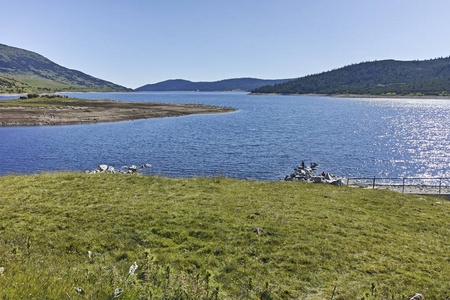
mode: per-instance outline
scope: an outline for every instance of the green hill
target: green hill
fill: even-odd
[[[253,89],[266,85],[271,85],[285,82],[293,79],[268,80],[252,78],[236,78],[234,79],[229,79],[212,82],[193,82],[186,80],[178,79],[165,81],[154,84],[148,84],[138,88],[134,91],[250,91]]]
[[[252,90],[252,93],[306,94],[310,93],[323,94],[361,94],[384,95],[448,95],[450,92],[450,57],[419,61],[405,61],[387,60],[361,63],[348,66],[338,69],[313,75],[307,76],[285,83],[266,86]]]
[[[176,179],[135,175],[58,173],[24,176],[0,176],[0,299],[113,299],[113,293],[122,291],[121,299],[332,299],[333,288],[337,286],[333,300],[359,299],[372,300],[391,299],[406,300],[416,293],[422,293],[425,299],[445,300],[450,296],[450,229],[449,224],[450,202],[434,197],[408,195],[382,190],[373,190],[296,182],[266,182],[235,180],[220,177]]]
[[[61,66],[38,54],[33,52],[0,44],[0,93],[7,93],[47,92],[62,91],[123,91],[130,90],[125,87],[106,81],[91,76],[76,70],[72,70]]]

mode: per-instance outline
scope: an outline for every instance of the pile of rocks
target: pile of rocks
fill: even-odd
[[[346,180],[345,178],[338,177],[334,175],[324,172],[320,175],[316,175],[317,170],[316,167],[320,165],[316,163],[311,163],[310,166],[306,166],[303,160],[301,165],[294,169],[294,172],[290,174],[285,177],[285,181],[297,181],[317,183],[322,183],[331,184],[339,186],[342,186]]]
[[[128,166],[122,166],[121,169],[117,170],[112,166],[104,164],[100,164],[95,170],[90,171],[86,171],[86,173],[92,174],[99,173],[111,173],[134,174],[138,173],[141,169],[151,167],[151,165],[150,164],[146,164],[139,166],[134,165]]]

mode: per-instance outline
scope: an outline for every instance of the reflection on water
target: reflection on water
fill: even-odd
[[[302,161],[320,163],[319,170],[352,177],[376,176],[381,177],[450,176],[449,158],[450,152],[450,100],[370,99],[354,99],[300,96],[250,96],[243,93],[213,93],[153,92],[147,93],[76,94],[75,96],[89,99],[106,98],[128,101],[148,101],[174,103],[199,103],[233,107],[239,110],[234,113],[215,115],[205,115],[85,125],[0,128],[0,174],[11,172],[36,172],[46,170],[68,170],[81,171],[95,168],[98,164],[105,163],[119,167],[123,165],[151,163],[150,173],[176,177],[225,175],[236,178],[264,180],[280,180]]]

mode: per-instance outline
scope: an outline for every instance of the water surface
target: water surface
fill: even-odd
[[[450,176],[450,100],[412,99],[354,99],[311,96],[252,96],[241,93],[149,92],[145,93],[83,93],[70,96],[91,99],[105,98],[126,101],[142,101],[176,103],[199,103],[233,107],[239,110],[233,113],[153,119],[100,124],[28,127],[0,127],[0,174],[63,170],[82,171],[92,169],[103,163],[119,167],[123,165],[150,163],[149,173],[177,177],[222,175],[240,179],[280,180],[302,161],[320,163],[319,170],[350,177],[369,176],[394,177]]]

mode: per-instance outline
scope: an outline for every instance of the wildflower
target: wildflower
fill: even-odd
[[[85,295],[85,291],[82,289],[78,287],[74,287],[76,286],[72,287],[74,288],[76,293],[81,295]]]
[[[93,253],[90,251],[88,251],[88,252],[89,259],[93,259],[92,258]]]
[[[118,298],[121,294],[122,294],[123,290],[124,289],[119,288],[115,289],[112,299]]]
[[[4,273],[4,269],[5,271],[4,267],[0,267],[0,275],[1,277]]]
[[[130,266],[129,271],[128,277],[129,276],[134,275],[134,272],[137,270],[138,266],[136,262],[134,262],[134,264]]]

